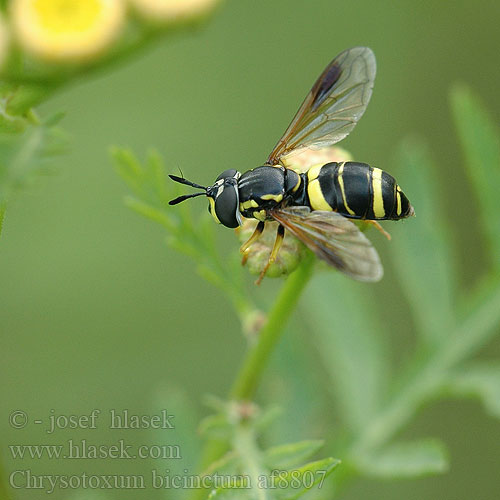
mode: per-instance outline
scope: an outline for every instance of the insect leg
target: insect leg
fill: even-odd
[[[271,252],[267,263],[256,282],[257,285],[259,285],[264,277],[270,265],[275,261],[281,247],[284,238],[285,230],[284,226],[280,224],[278,227],[276,239],[273,248]]]
[[[261,221],[259,221],[252,235],[240,248],[240,252],[243,253],[242,265],[245,265],[246,261],[247,261],[248,255],[247,251],[254,242],[259,238],[263,231],[264,230],[265,222]]]
[[[391,240],[391,235],[386,231],[383,228],[377,221],[373,220],[364,220],[364,222],[365,222],[372,225],[377,229],[389,240]]]

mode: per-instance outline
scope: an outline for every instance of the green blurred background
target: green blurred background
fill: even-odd
[[[484,0],[479,2],[282,0],[236,0],[226,3],[205,27],[169,38],[127,66],[82,83],[54,97],[41,108],[44,114],[65,109],[64,128],[72,135],[72,150],[59,161],[57,174],[20,193],[9,206],[0,245],[0,306],[2,403],[1,408],[1,443],[43,443],[90,436],[69,431],[49,438],[35,425],[21,432],[7,427],[7,415],[14,409],[24,409],[33,418],[47,418],[51,409],[64,414],[88,413],[91,409],[128,408],[131,412],[150,413],[159,409],[157,393],[183,387],[198,407],[204,393],[225,395],[246,346],[239,332],[239,323],[222,294],[197,276],[192,261],[165,246],[162,229],[130,212],[121,201],[127,190],[113,170],[107,153],[111,144],[128,146],[142,155],[152,146],[160,151],[173,174],[179,166],[187,177],[201,183],[211,182],[226,167],[244,171],[263,162],[317,76],[334,55],[353,45],[369,45],[377,56],[378,72],[371,104],[352,136],[342,143],[358,159],[391,171],[411,199],[411,186],[404,185],[405,172],[392,162],[395,146],[410,132],[427,138],[436,160],[446,215],[459,244],[463,286],[471,286],[484,266],[476,216],[448,106],[448,90],[455,81],[465,81],[482,97],[497,124],[500,116],[499,2]],[[500,428],[476,404],[464,402],[443,402],[420,413],[407,436],[440,435],[451,450],[451,471],[443,476],[392,483],[360,481],[340,496],[346,499],[496,498],[500,487],[498,475]],[[374,236],[386,268],[386,279],[372,287],[381,302],[392,303],[383,309],[395,350],[393,359],[402,359],[413,348],[411,322],[391,266],[387,242]],[[145,460],[133,463],[89,462],[84,469],[94,473],[146,473],[152,466]],[[111,433],[104,427],[91,434],[92,441],[112,442],[122,438],[141,444],[148,432]],[[82,464],[48,461],[30,464],[42,473],[77,473]],[[162,491],[109,492],[109,498],[161,498]],[[223,252],[238,246],[231,232],[217,227]],[[257,294],[273,298],[282,282],[268,280]],[[17,498],[46,498],[43,492],[19,490]],[[6,471],[20,467],[4,451]],[[483,356],[499,356],[498,340]],[[205,202],[195,200],[192,209],[206,211]],[[67,498],[69,492],[56,491],[52,498]],[[308,435],[289,438],[320,437],[313,428]]]

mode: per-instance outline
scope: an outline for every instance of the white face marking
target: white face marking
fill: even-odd
[[[237,182],[234,188],[236,191],[237,202],[236,205],[236,214],[235,212],[236,219],[240,227],[242,224],[242,218],[239,206],[239,187]],[[234,177],[237,181],[241,177],[241,173],[237,170],[234,176]]]
[[[236,205],[236,209],[235,216],[239,226],[243,225],[242,224],[241,213],[239,207],[239,192],[237,184],[232,187],[235,189],[237,202]]]
[[[237,208],[236,213],[236,218],[240,227],[243,224],[242,219],[241,213],[239,209],[239,208]]]

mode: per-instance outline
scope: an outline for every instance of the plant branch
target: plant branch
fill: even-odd
[[[287,322],[295,307],[312,274],[315,260],[314,254],[308,253],[296,271],[291,274],[283,286],[279,295],[270,312],[266,323],[259,332],[257,343],[249,349],[230,392],[230,398],[238,400],[249,400],[253,397],[267,362],[283,332]],[[201,459],[201,468],[205,469],[225,452],[228,445],[222,441],[209,440],[205,445]],[[203,488],[194,493],[193,498],[203,498],[206,492]]]
[[[497,284],[476,309],[464,319],[454,332],[436,353],[422,364],[418,361],[406,383],[401,387],[383,412],[373,418],[350,448],[350,455],[354,462],[362,455],[365,455],[388,441],[412,418],[419,406],[436,394],[446,381],[450,370],[479,349],[495,334],[500,323],[500,288]]]
[[[10,104],[11,113],[17,114],[37,105],[51,96],[54,92],[78,79],[97,73],[106,68],[116,66],[124,63],[147,48],[154,42],[171,31],[150,28],[144,30],[139,37],[128,43],[124,43],[112,52],[90,64],[75,66],[66,70],[59,68],[57,72],[52,72],[44,74],[30,74],[11,72],[6,72],[2,77],[3,81],[19,87]]]
[[[252,399],[265,366],[283,331],[288,319],[296,305],[303,290],[311,277],[314,263],[314,257],[308,254],[299,267],[287,280],[270,312],[266,323],[259,333],[258,341],[248,352],[230,393],[231,399],[242,400],[248,400]]]
[[[257,500],[266,500],[268,497],[266,489],[258,487],[259,481],[259,477],[263,476],[265,472],[261,465],[262,460],[260,456],[260,451],[257,445],[255,433],[251,426],[244,422],[238,425],[234,437],[234,447],[241,457],[246,471],[248,471],[248,476],[250,480],[251,487],[256,493]]]

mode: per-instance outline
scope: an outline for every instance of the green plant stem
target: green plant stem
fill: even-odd
[[[258,341],[248,352],[230,393],[230,398],[238,400],[252,400],[265,366],[283,331],[288,319],[295,307],[303,290],[311,277],[314,263],[313,255],[308,255],[295,272],[291,274],[282,289],[274,305],[269,314],[267,321],[259,333]]]
[[[58,72],[47,75],[38,75],[7,73],[3,75],[3,81],[19,87],[9,106],[10,111],[14,114],[22,113],[44,101],[61,88],[80,78],[98,73],[104,69],[122,64],[146,49],[154,42],[168,33],[157,29],[149,29],[144,31],[138,39],[123,45],[114,51],[91,64],[79,66],[66,70],[60,68]]]
[[[267,362],[282,334],[288,320],[309,280],[312,275],[315,259],[312,253],[308,253],[297,270],[289,276],[270,312],[266,323],[259,332],[257,343],[249,349],[230,392],[230,398],[237,400],[250,400],[254,395]],[[201,464],[202,469],[206,469],[209,465],[223,455],[227,448],[227,444],[222,441],[208,440],[202,453]],[[202,489],[194,492],[193,498],[204,498],[206,491]]]
[[[261,467],[262,460],[259,449],[257,445],[257,441],[254,430],[251,426],[244,422],[239,424],[236,430],[234,440],[234,448],[240,456],[244,465],[244,470],[248,471],[251,488],[256,494],[257,500],[265,500],[269,497],[265,488],[258,488],[259,478],[266,473]]]

